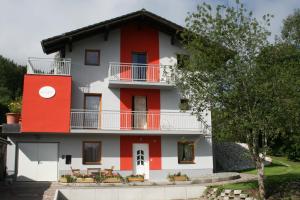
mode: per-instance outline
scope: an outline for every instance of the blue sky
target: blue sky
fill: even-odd
[[[36,57],[47,57],[42,51],[40,40],[68,31],[95,23],[144,8],[161,16],[184,26],[184,20],[188,12],[192,12],[196,10],[196,5],[205,1],[203,0],[0,0],[0,54],[11,59],[20,64],[25,64],[27,57],[31,56]],[[290,14],[297,8],[300,8],[300,0],[241,0],[248,8],[253,11],[255,16],[259,18],[266,13],[274,14],[275,16],[271,24],[270,31],[273,33],[271,41],[275,34],[279,34],[282,24],[282,20]],[[232,5],[235,0],[206,0],[205,2],[215,5],[220,4],[227,4]]]

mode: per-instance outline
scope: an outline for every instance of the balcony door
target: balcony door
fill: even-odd
[[[139,53],[136,52],[132,53],[132,64],[133,62],[132,71],[132,79],[135,81],[146,81],[147,67],[147,57],[146,53]]]
[[[146,96],[133,96],[133,108],[132,106],[133,114],[133,128],[136,129],[147,129],[147,100]]]
[[[102,106],[101,105],[102,101],[101,94],[85,94],[84,99],[84,108],[86,112],[85,111],[84,120],[84,127],[87,128],[101,128],[101,110]]]

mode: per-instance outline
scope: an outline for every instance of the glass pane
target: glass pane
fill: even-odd
[[[100,143],[84,143],[84,162],[100,162]]]
[[[90,111],[84,114],[84,126],[88,128],[98,128],[99,119],[100,101],[101,96],[90,96],[86,95],[85,98],[85,109]]]
[[[86,95],[85,98],[85,109],[90,110],[99,110],[100,106],[100,98],[102,97],[98,96],[90,96]]]
[[[184,146],[182,143],[179,143],[178,146],[178,160],[181,161],[184,159],[184,152],[183,154],[184,150],[183,152]]]
[[[140,81],[146,81],[146,77],[147,67],[144,65],[147,64],[147,57],[145,53],[133,53],[132,56],[132,63],[138,63],[133,65],[133,72],[132,70],[133,76],[133,80]]]
[[[141,161],[141,165],[144,165],[144,161]]]
[[[147,57],[145,53],[133,53],[132,56],[132,63],[147,64],[147,59],[146,59]]]
[[[86,64],[89,65],[99,65],[99,51],[86,51]]]
[[[194,158],[194,154],[193,150],[194,152],[193,144],[191,143],[179,143],[178,146],[178,159],[179,163],[181,161],[187,161],[192,162]]]
[[[192,144],[186,144],[185,147],[185,160],[188,161],[193,161],[193,148]]]
[[[141,156],[141,159],[144,160],[144,156]]]

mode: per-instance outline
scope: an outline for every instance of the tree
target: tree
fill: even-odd
[[[264,64],[265,60],[260,59],[262,55],[263,50],[269,46],[267,38],[270,34],[266,29],[270,24],[270,20],[273,16],[266,14],[260,23],[244,6],[237,1],[234,7],[219,5],[214,11],[211,6],[205,3],[197,7],[197,12],[189,14],[186,20],[186,29],[182,34],[183,44],[190,55],[190,59],[184,68],[178,69],[177,83],[184,95],[188,95],[194,112],[201,119],[201,112],[208,108],[219,114],[217,118],[222,119],[223,123],[217,124],[213,124],[213,133],[215,129],[222,129],[224,134],[236,140],[242,140],[247,142],[252,158],[255,162],[258,173],[259,192],[262,199],[265,199],[264,173],[264,160],[268,144],[267,138],[272,138],[281,128],[282,123],[277,123],[280,119],[279,115],[283,113],[278,106],[282,97],[286,93],[282,89],[277,94],[276,90],[281,87],[280,82],[276,77],[272,78],[271,76],[277,70],[267,68],[273,66]],[[268,80],[266,76],[273,79]]]
[[[297,46],[299,47],[300,45],[300,9],[296,9],[293,14],[289,15],[283,22],[283,27],[281,32],[281,36],[284,41]]]
[[[8,110],[7,106],[10,101],[13,100],[22,95],[23,81],[23,77],[26,71],[26,67],[19,66],[12,61],[8,59],[7,59],[0,55],[0,124],[4,123],[5,121],[5,113],[9,111]]]

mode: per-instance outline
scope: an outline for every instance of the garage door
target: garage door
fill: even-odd
[[[20,181],[57,181],[57,177],[58,155],[58,143],[18,143],[18,175],[17,179]]]

